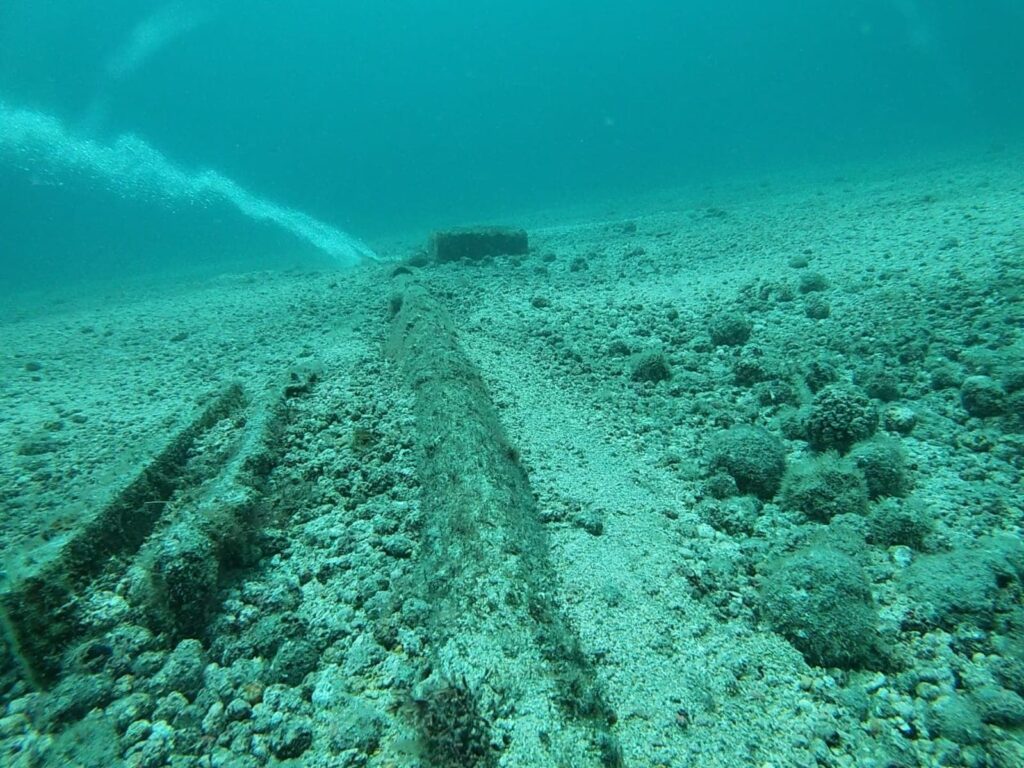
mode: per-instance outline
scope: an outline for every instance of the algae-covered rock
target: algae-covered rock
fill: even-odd
[[[831,450],[846,453],[854,443],[872,436],[877,428],[879,421],[878,411],[873,402],[858,388],[848,385],[835,384],[825,387],[814,397],[807,423],[808,440],[815,449],[820,451]]]
[[[984,722],[1003,727],[1019,727],[1024,724],[1024,699],[1017,693],[996,685],[987,685],[980,688],[972,693],[972,698]]]
[[[650,349],[637,354],[631,362],[631,378],[635,381],[656,383],[671,378],[671,369],[665,354],[659,349]]]
[[[1019,590],[1024,571],[1024,542],[1011,535],[988,536],[970,547],[919,558],[903,575],[900,587],[911,601],[913,618],[926,626],[952,629],[961,623],[971,623],[983,628],[991,628],[997,608],[1003,603],[1012,601]]]
[[[999,382],[987,376],[971,376],[964,380],[961,386],[961,402],[969,415],[983,418],[1002,414],[1005,409],[1006,394]]]
[[[835,454],[830,453],[799,462],[790,467],[783,480],[781,496],[781,506],[801,512],[811,520],[824,523],[841,514],[865,514],[868,504],[868,487],[863,476],[855,464],[848,460],[838,458]]]
[[[904,495],[911,486],[907,468],[906,454],[899,440],[891,437],[876,437],[871,440],[856,445],[850,453],[850,457],[860,470],[866,481],[869,495],[873,499]]]
[[[716,346],[738,346],[744,344],[750,337],[753,326],[751,320],[744,315],[736,312],[727,312],[715,316],[711,319],[708,329],[712,343]]]
[[[955,693],[938,698],[929,709],[927,718],[928,728],[937,735],[963,746],[980,743],[984,738],[984,724],[980,714],[972,702],[965,696]]]
[[[759,611],[770,627],[791,642],[811,665],[856,668],[868,666],[878,651],[877,616],[867,576],[854,558],[829,545],[807,547],[778,560],[770,566],[760,593]]]
[[[762,428],[748,425],[739,425],[719,434],[712,443],[710,464],[712,471],[721,470],[733,478],[739,491],[746,494],[752,494],[764,499],[770,499],[778,489],[785,469],[785,449],[781,440]]]
[[[897,545],[904,546],[920,551],[925,548],[927,538],[934,528],[933,518],[927,506],[915,499],[899,500],[890,498],[884,500],[873,506],[868,518],[868,540],[886,547]]]

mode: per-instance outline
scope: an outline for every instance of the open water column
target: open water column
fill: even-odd
[[[354,237],[302,212],[272,202],[250,192],[230,179],[212,170],[190,171],[176,165],[139,137],[129,134],[121,135],[111,143],[104,143],[73,133],[56,117],[32,110],[14,107],[0,101],[0,162],[14,164],[28,171],[78,175],[103,184],[114,193],[159,204],[188,203],[201,205],[227,203],[252,220],[274,224],[315,246],[343,264],[352,264],[364,258],[375,258],[371,249]]]
[[[343,266],[366,258],[376,258],[372,250],[358,239],[307,214],[266,200],[214,170],[191,171],[174,163],[140,137],[125,133],[106,143],[90,135],[106,121],[110,91],[173,40],[211,19],[216,11],[216,3],[207,6],[177,1],[161,8],[138,23],[125,41],[112,53],[83,122],[86,130],[77,132],[53,115],[0,101],[0,164],[11,164],[30,173],[63,176],[70,175],[97,184],[122,197],[169,205],[187,203],[200,206],[227,203],[252,220],[276,225],[328,254]]]

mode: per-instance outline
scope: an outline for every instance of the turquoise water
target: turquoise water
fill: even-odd
[[[181,0],[112,3],[0,1],[0,768],[1021,768],[1024,756],[1024,13],[1016,1],[540,2]]]
[[[0,9],[0,99],[6,111],[27,109],[61,122],[60,135],[38,139],[61,144],[24,157],[5,140],[0,165],[4,278],[30,281],[54,274],[85,275],[232,261],[232,250],[244,250],[252,260],[311,245],[241,221],[221,195],[205,202],[162,193],[154,178],[148,196],[129,180],[76,173],[61,133],[108,145],[131,133],[183,170],[211,169],[249,193],[363,238],[378,237],[667,187],[1020,141],[1024,119],[1024,68],[1019,43],[1024,13],[1012,0],[936,4],[911,0],[868,0],[839,8],[816,2],[719,3],[708,0],[606,4],[499,0],[482,9],[446,2],[197,2],[37,3],[9,0]]]

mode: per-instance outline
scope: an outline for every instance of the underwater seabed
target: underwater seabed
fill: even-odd
[[[656,766],[1018,766],[1024,764],[1024,514],[1019,484],[1024,444],[1024,235],[1019,164],[999,155],[936,169],[769,189],[753,186],[642,209],[627,202],[603,217],[531,227],[528,255],[435,264],[414,244],[342,273],[255,273],[222,277],[191,289],[141,289],[119,299],[3,318],[0,418],[4,638],[2,761],[9,765]]]

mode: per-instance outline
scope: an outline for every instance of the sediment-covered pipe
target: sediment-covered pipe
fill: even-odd
[[[424,600],[432,607],[427,627],[432,665],[451,680],[479,680],[488,675],[491,686],[502,691],[512,711],[549,710],[553,721],[548,733],[552,763],[578,766],[619,764],[622,757],[610,728],[615,718],[576,636],[555,603],[556,581],[548,556],[548,544],[523,467],[506,436],[482,378],[460,348],[452,321],[445,309],[412,274],[397,275],[386,349],[414,394],[422,507],[426,516],[417,581]]]
[[[11,583],[0,594],[0,628],[10,661],[17,662],[28,679],[39,687],[53,681],[60,670],[62,654],[78,635],[77,599],[104,570],[114,557],[133,557],[162,518],[168,500],[181,485],[192,446],[211,427],[243,406],[245,399],[241,387],[234,383],[202,409],[192,421],[170,439],[161,451],[136,476],[90,516],[83,519],[77,531],[45,558],[13,576]]]
[[[267,475],[276,464],[281,450],[280,434],[286,423],[287,404],[283,397],[275,401],[249,403],[226,460],[216,477],[207,479],[188,502],[177,509],[158,536],[151,537],[141,549],[138,559],[151,581],[147,602],[157,630],[178,638],[204,636],[210,613],[215,607],[224,572],[251,563],[258,559],[255,542],[261,524],[259,510]]]

